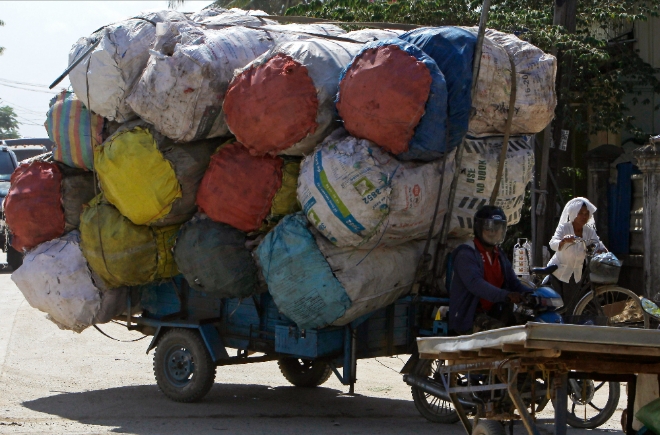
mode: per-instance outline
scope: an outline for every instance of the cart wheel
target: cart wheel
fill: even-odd
[[[323,362],[315,360],[300,359],[294,358],[283,358],[278,360],[278,365],[283,376],[293,385],[299,387],[315,387],[320,385],[328,380],[332,373],[330,366]]]
[[[450,402],[425,392],[417,387],[411,387],[411,391],[414,402],[417,409],[423,417],[432,422],[439,423],[452,424],[459,421],[459,417],[457,413]],[[444,388],[438,369],[445,364],[444,360],[440,360],[420,359],[413,369],[412,373],[417,376],[425,377],[428,381],[433,382]]]
[[[567,423],[571,426],[577,428],[590,429],[594,429],[606,423],[612,416],[616,410],[620,396],[620,384],[617,382],[596,382],[592,380],[570,379],[568,387],[569,391],[568,398],[568,406]]]
[[[194,402],[203,398],[209,391],[213,385],[215,376],[215,365],[198,332],[190,329],[176,328],[165,333],[158,343],[154,356],[154,372],[158,387],[167,397],[176,402]]]
[[[472,431],[472,435],[505,435],[505,429],[503,425],[499,422],[494,420],[479,420],[479,421]]]
[[[22,265],[23,261],[23,254],[12,247],[8,245],[7,250],[7,262],[14,272]]]

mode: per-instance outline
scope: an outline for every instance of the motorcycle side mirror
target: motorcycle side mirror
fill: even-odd
[[[642,306],[642,307],[646,313],[655,318],[656,319],[660,320],[660,307],[655,303],[651,300],[643,297],[640,298]]]

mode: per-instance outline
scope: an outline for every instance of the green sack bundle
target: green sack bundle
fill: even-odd
[[[134,224],[120,213],[116,208],[99,195],[90,202],[83,210],[80,226],[82,251],[92,270],[100,276],[110,289],[125,285],[131,286],[145,284],[159,279],[172,277],[179,273],[172,254],[172,250],[180,224],[163,227],[153,227]]]

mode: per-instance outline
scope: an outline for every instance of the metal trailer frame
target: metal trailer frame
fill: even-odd
[[[530,323],[524,325],[473,334],[468,336],[423,338],[418,339],[420,358],[445,360],[448,364],[437,371],[447,377],[441,376],[445,393],[452,402],[468,435],[472,434],[473,424],[468,417],[458,393],[490,391],[493,399],[496,392],[505,391],[519,415],[498,414],[488,401],[478,406],[474,427],[481,418],[504,421],[521,420],[529,435],[540,435],[537,423],[550,421],[536,419],[533,405],[530,412],[518,384],[518,374],[528,373],[534,375],[537,371],[551,374],[555,413],[554,422],[556,435],[566,435],[567,425],[568,385],[569,379],[591,379],[604,381],[629,382],[628,407],[631,416],[634,399],[636,373],[660,374],[660,331],[592,326]],[[488,373],[491,382],[485,385],[456,386],[456,375],[475,372]],[[425,380],[408,374],[406,382],[424,388]],[[629,418],[625,433],[633,435],[632,418]],[[532,381],[531,397],[536,397]],[[499,377],[499,383],[492,382]]]
[[[169,330],[175,328],[191,329],[198,332],[214,364],[218,366],[264,362],[286,357],[325,361],[341,383],[348,386],[350,395],[354,392],[358,359],[413,353],[404,370],[417,361],[415,341],[420,336],[447,336],[447,326],[445,322],[434,320],[432,329],[423,329],[420,324],[420,307],[424,304],[435,306],[447,305],[449,300],[445,298],[418,296],[407,296],[386,307],[363,316],[344,326],[331,326],[319,329],[300,329],[289,319],[277,311],[271,296],[266,292],[244,300],[220,298],[194,290],[182,279],[173,278],[170,283],[165,283],[150,291],[149,297],[155,297],[141,316],[133,316],[137,301],[145,302],[139,294],[128,292],[127,303],[127,315],[119,318],[129,330],[138,330],[146,335],[153,335],[146,353],[156,348],[160,339]],[[227,349],[236,349],[235,356],[231,356]],[[260,356],[249,356],[255,352],[264,353]]]

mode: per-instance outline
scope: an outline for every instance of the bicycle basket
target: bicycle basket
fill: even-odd
[[[593,256],[589,266],[591,282],[599,284],[614,284],[618,283],[619,275],[622,264],[613,253],[607,252],[609,253],[598,254]]]
[[[608,317],[604,316],[600,316],[590,315],[582,314],[584,315],[567,315],[562,317],[564,323],[567,324],[579,325],[602,326],[607,326],[608,322]]]

